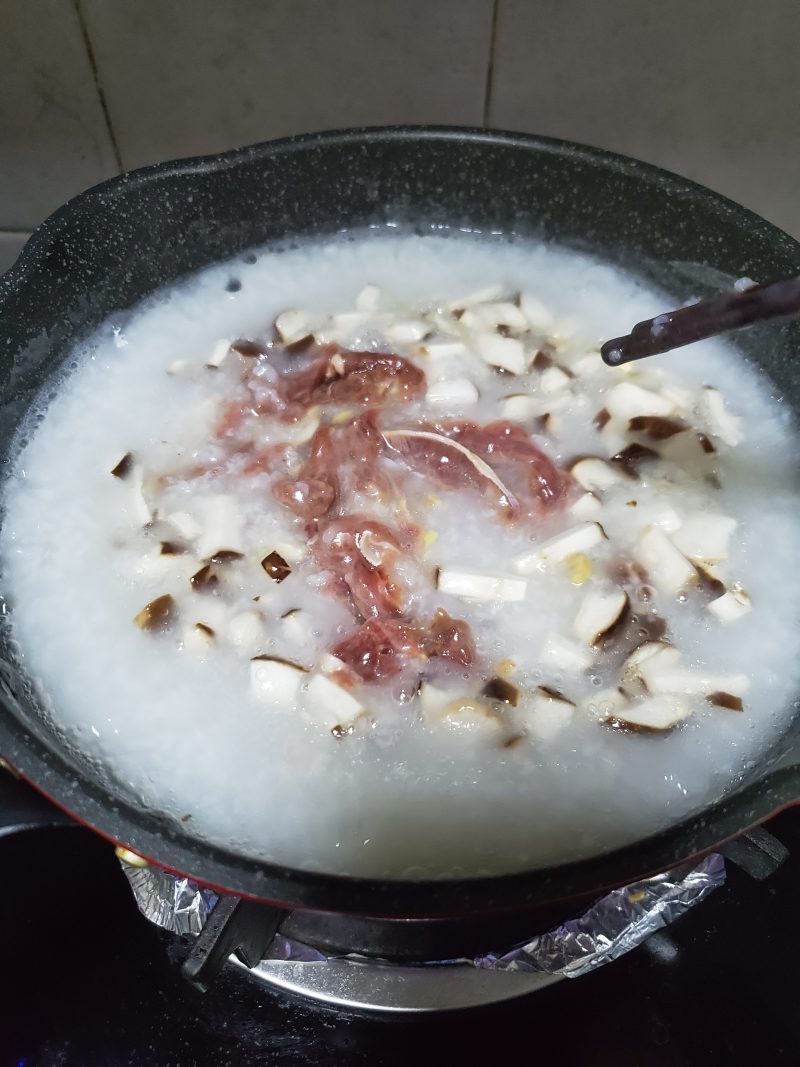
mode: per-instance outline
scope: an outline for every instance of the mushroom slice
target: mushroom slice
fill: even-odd
[[[202,531],[201,527],[195,519],[187,512],[175,512],[166,516],[166,520],[177,532],[182,538],[191,541],[197,538]]]
[[[552,312],[536,297],[529,293],[521,292],[519,300],[520,310],[531,328],[543,334],[547,335],[554,326],[555,321]]]
[[[542,564],[550,564],[562,562],[575,553],[586,552],[607,538],[602,526],[598,522],[584,522],[544,542],[531,551],[517,558],[514,562],[514,569],[523,574],[530,574],[540,569]]]
[[[274,323],[275,329],[281,341],[285,344],[294,344],[309,337],[313,334],[313,325],[307,312],[297,309],[287,309],[277,316]]]
[[[605,592],[597,591],[589,592],[581,604],[573,625],[573,631],[581,640],[592,646],[596,645],[621,619],[629,603],[628,595],[622,590],[617,589]]]
[[[158,597],[149,603],[135,616],[134,621],[139,628],[150,633],[163,633],[170,629],[177,621],[178,613],[176,602],[169,593]]]
[[[569,469],[573,478],[585,489],[589,491],[603,491],[620,482],[622,476],[606,461],[598,457],[586,457],[575,461]]]
[[[687,519],[677,531],[672,534],[671,539],[673,543],[688,559],[697,564],[715,564],[728,558],[730,537],[737,526],[737,520],[731,517],[713,514],[700,514]]]
[[[126,452],[111,470],[111,475],[119,479],[124,480],[130,476],[134,468],[134,460],[132,452]]]
[[[424,342],[417,347],[416,354],[431,361],[450,359],[462,359],[469,354],[469,350],[461,340],[449,340],[437,339]]]
[[[592,650],[569,639],[557,633],[550,633],[545,640],[540,656],[543,665],[556,670],[562,670],[574,673],[579,673],[591,667],[594,659]]]
[[[605,399],[605,406],[611,416],[627,424],[633,419],[640,416],[653,416],[666,417],[672,415],[675,409],[673,402],[659,394],[628,381],[624,381],[614,386],[608,393]]]
[[[280,618],[282,631],[295,648],[308,648],[313,636],[313,626],[310,612],[298,608],[293,608],[283,613]]]
[[[227,494],[220,494],[206,499],[202,503],[201,532],[198,538],[197,551],[200,558],[208,558],[221,546],[237,551],[244,551],[244,545],[242,539],[242,517],[235,498]]]
[[[541,741],[549,741],[572,722],[575,712],[575,704],[560,692],[545,686],[539,686],[533,693],[523,710],[528,712],[525,718],[526,728]]]
[[[488,680],[481,691],[481,695],[493,700],[513,706],[517,705],[519,695],[519,691],[517,687],[503,678],[496,676]]]
[[[207,592],[211,591],[218,586],[219,582],[218,576],[210,564],[205,564],[189,578],[190,585],[196,592]]]
[[[501,402],[500,407],[503,418],[522,422],[529,421],[543,414],[541,401],[528,394],[519,393],[506,396]]]
[[[702,389],[699,405],[700,412],[711,435],[716,437],[733,447],[737,446],[741,441],[743,437],[741,418],[730,412],[721,393],[713,387],[707,386]]]
[[[742,674],[726,675],[710,674],[700,670],[694,670],[666,664],[661,657],[657,656],[646,660],[639,667],[641,676],[650,693],[680,693],[688,695],[704,695],[721,690],[740,697],[746,692],[750,684],[748,677]]]
[[[303,699],[304,710],[303,717],[306,721],[326,727],[337,737],[349,732],[357,719],[366,713],[366,709],[354,695],[322,673],[316,673],[311,675],[304,688]]]
[[[477,334],[474,338],[474,347],[476,352],[487,364],[509,372],[513,374],[524,374],[528,368],[528,359],[524,344],[515,338],[507,337],[492,333]]]
[[[663,530],[651,525],[641,534],[634,548],[634,558],[644,569],[652,585],[662,593],[675,595],[697,582],[698,578],[695,568],[673,544]]]
[[[527,592],[527,582],[521,578],[442,568],[437,574],[437,587],[440,591],[466,599],[489,601],[511,602],[524,600]]]
[[[245,611],[233,617],[228,624],[226,636],[231,643],[238,647],[248,649],[256,648],[263,641],[264,633],[262,618],[257,611]]]
[[[743,589],[731,589],[707,605],[707,609],[723,624],[727,625],[738,621],[750,611],[752,606],[749,595]]]
[[[384,338],[392,344],[409,344],[420,341],[430,332],[428,324],[421,320],[412,320],[398,320],[387,325],[383,331]]]
[[[641,668],[644,663],[658,658],[658,664],[673,667],[681,660],[681,654],[674,646],[664,641],[647,641],[632,651],[623,664],[621,677],[624,683],[641,676]]]
[[[628,431],[642,434],[654,440],[662,441],[670,438],[677,434],[686,430],[687,426],[684,420],[652,415],[639,415],[630,419],[628,423]]]
[[[365,285],[357,296],[354,303],[355,308],[359,311],[366,312],[373,312],[378,310],[382,296],[382,291],[379,287],[372,284]]]
[[[404,441],[417,439],[431,442],[443,449],[451,449],[467,459],[479,475],[486,480],[498,491],[498,504],[504,508],[512,508],[515,497],[486,462],[458,441],[430,431],[404,430],[384,431],[383,436],[389,447],[402,453],[402,446]]]
[[[276,709],[292,707],[297,703],[303,678],[307,671],[300,665],[288,660],[270,656],[260,655],[252,659],[250,665],[250,673],[251,693],[258,701]]]
[[[638,732],[664,732],[669,731],[691,716],[692,708],[682,695],[672,693],[652,696],[614,711],[607,721],[613,726]]]
[[[743,712],[744,706],[741,697],[722,691],[716,691],[706,696],[706,701],[716,707],[739,712]]]
[[[206,624],[201,622],[194,625],[185,633],[183,640],[184,649],[201,657],[204,657],[213,644],[215,637],[215,632],[211,627]]]
[[[426,400],[433,407],[446,410],[476,403],[480,396],[477,388],[467,377],[456,377],[449,379],[444,379],[430,384],[427,389]]]
[[[452,730],[474,733],[487,731],[496,732],[502,725],[502,720],[491,705],[476,697],[454,695],[453,691],[444,690],[423,681],[419,689],[420,707],[423,719],[428,727],[444,726]]]
[[[205,362],[206,367],[213,369],[218,369],[226,360],[231,350],[231,342],[229,338],[224,338],[217,341]]]
[[[501,300],[505,294],[504,288],[499,283],[473,292],[448,302],[445,306],[446,309],[452,311],[458,311],[472,306],[478,304]]]
[[[579,497],[569,508],[570,513],[577,518],[587,520],[596,515],[602,511],[602,504],[599,498],[592,492],[586,492]]]
[[[591,717],[605,723],[615,718],[617,713],[629,706],[629,701],[625,694],[618,688],[609,688],[598,692],[589,694],[581,704],[581,709]]]
[[[620,468],[628,478],[635,479],[639,477],[639,469],[642,464],[659,458],[659,453],[652,449],[637,443],[631,443],[611,457],[610,462]]]
[[[486,302],[475,305],[471,308],[471,314],[477,318],[482,326],[494,329],[500,326],[519,331],[526,331],[529,325],[526,317],[520,308],[508,301],[498,301],[496,302]]]
[[[267,575],[277,583],[281,583],[292,573],[291,568],[285,559],[276,551],[274,550],[261,560],[261,565]]]
[[[554,364],[546,368],[542,373],[539,382],[540,391],[548,396],[562,391],[570,387],[571,381],[571,376],[562,368]]]

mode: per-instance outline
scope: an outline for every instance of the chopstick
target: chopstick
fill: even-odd
[[[684,346],[691,343],[773,318],[800,313],[800,276],[761,285],[752,285],[747,288],[720,294],[699,302],[636,324],[627,336],[615,338],[604,343],[601,348],[601,355],[605,363],[612,367]]]

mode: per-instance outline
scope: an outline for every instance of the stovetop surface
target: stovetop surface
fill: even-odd
[[[757,882],[729,863],[727,884],[674,925],[632,953],[588,976],[566,981],[514,1002],[437,1016],[365,1017],[309,1005],[258,987],[230,972],[205,996],[190,988],[177,972],[175,942],[141,918],[109,845],[83,830],[35,831],[0,840],[0,886],[4,987],[0,1002],[0,1063],[25,1067],[246,1067],[265,1064],[367,1065],[371,1067],[440,1061],[469,1065],[486,1061],[535,1062],[542,1054],[557,1055],[559,1064],[600,1067],[688,1067],[716,1065],[800,1063],[800,1013],[797,1008],[800,943],[800,809],[781,814],[769,827],[792,851],[785,865],[766,881]]]

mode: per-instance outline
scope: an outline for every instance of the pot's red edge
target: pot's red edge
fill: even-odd
[[[243,891],[234,890],[210,881],[193,873],[177,869],[162,861],[131,849],[126,843],[101,830],[72,811],[69,807],[55,799],[43,788],[20,771],[10,761],[3,759],[10,770],[50,803],[77,823],[117,848],[123,848],[146,861],[151,865],[170,874],[189,879],[202,887],[223,895],[232,895],[259,903],[287,910],[315,910],[300,908],[288,902],[262,897]],[[800,806],[800,796],[784,803],[761,818],[755,820],[737,832],[729,835],[707,848],[687,854],[680,862],[685,863],[711,854],[755,827],[762,825],[788,809]],[[563,900],[564,904],[585,899],[585,894],[558,898],[550,903],[558,903]],[[619,883],[612,883],[597,889],[598,896],[619,887]],[[440,920],[445,917],[439,915],[414,917],[417,921]],[[663,872],[656,870],[648,870],[639,875],[637,879],[644,879]],[[378,914],[348,913],[364,918],[382,918]]]

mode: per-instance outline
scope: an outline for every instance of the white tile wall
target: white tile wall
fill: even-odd
[[[431,122],[481,125],[489,55],[493,0],[223,0],[81,0],[124,166],[132,167],[159,159],[211,152],[292,133],[354,125]]]
[[[393,0],[0,0],[0,229],[28,229],[75,192],[115,172],[115,158],[128,168],[156,160],[219,150],[288,133],[347,125],[419,122],[489,125],[540,132],[616,149],[684,173],[739,200],[800,237],[800,0],[765,0],[759,5],[720,0]]]
[[[30,228],[70,197],[116,172],[114,155],[76,9],[72,0],[0,0],[0,229]]]
[[[489,122],[496,127],[529,130],[617,150],[674,170],[722,192],[800,237],[800,2],[796,0],[762,0],[761,4],[724,0],[593,0],[499,0]]]

